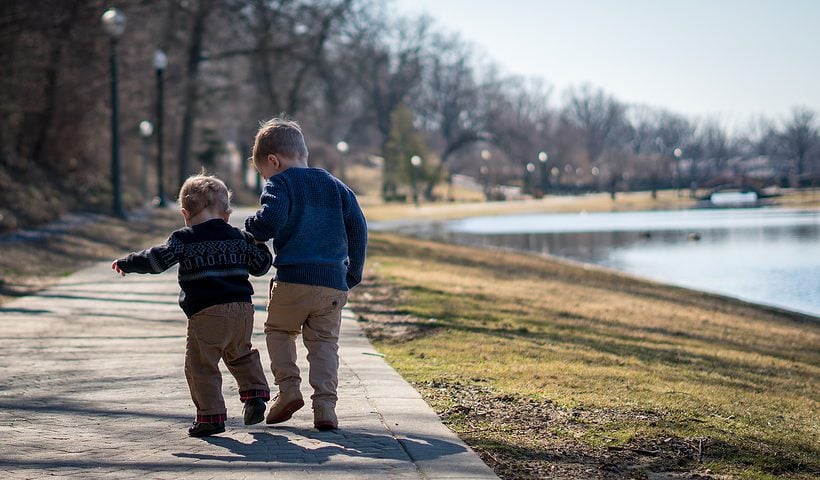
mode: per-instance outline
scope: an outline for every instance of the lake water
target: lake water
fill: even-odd
[[[591,263],[676,285],[722,294],[757,303],[779,307],[820,317],[820,211],[756,208],[568,214],[538,214],[472,218],[415,229],[415,233],[463,244],[499,247],[553,255],[587,263]]]

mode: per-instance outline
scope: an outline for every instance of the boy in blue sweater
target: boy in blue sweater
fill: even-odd
[[[296,361],[296,337],[301,333],[308,353],[309,381],[314,393],[311,397],[314,416],[314,426],[320,430],[337,429],[338,423],[336,412],[339,358],[338,345],[342,308],[347,302],[349,289],[361,282],[367,239],[367,226],[355,195],[345,184],[323,169],[307,167],[308,151],[299,124],[290,120],[275,118],[263,124],[257,133],[253,148],[253,161],[256,168],[267,181],[260,199],[261,209],[245,221],[245,229],[260,243],[273,238],[276,274],[271,284],[265,333],[272,369],[279,391],[266,418],[268,424],[284,422],[305,405],[300,390],[301,376]]]
[[[178,278],[181,289],[179,303],[188,318],[185,363],[185,373],[192,399],[197,409],[195,421],[188,431],[191,436],[200,437],[225,432],[226,408],[221,390],[222,379],[218,364],[221,358],[238,382],[240,399],[244,404],[244,422],[247,426],[264,420],[265,402],[271,397],[258,352],[251,344],[254,316],[252,301],[253,290],[248,275],[262,276],[271,268],[272,256],[266,245],[256,243],[253,237],[227,223],[231,212],[229,191],[222,180],[201,174],[187,178],[180,191],[179,200],[186,227],[173,232],[165,243],[113,261],[112,268],[118,273],[160,273],[179,263]]]

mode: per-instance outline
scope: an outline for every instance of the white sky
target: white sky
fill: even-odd
[[[601,88],[621,101],[665,108],[691,117],[711,115],[731,124],[743,123],[759,114],[774,119],[784,119],[794,105],[807,106],[820,114],[820,0],[458,0],[391,0],[398,12],[404,15],[429,14],[443,31],[457,33],[484,52],[506,73],[541,78],[554,87],[553,104],[562,104],[562,94],[567,87],[587,82]]]

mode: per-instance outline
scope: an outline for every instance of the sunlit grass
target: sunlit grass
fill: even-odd
[[[623,211],[691,208],[696,202],[685,196],[680,196],[674,191],[659,192],[657,199],[652,199],[650,192],[633,192],[618,195],[614,201],[605,193],[588,194],[579,196],[546,196],[541,199],[530,199],[501,202],[497,201],[491,202],[477,201],[472,196],[470,201],[423,203],[417,207],[411,204],[399,203],[385,203],[375,197],[363,197],[362,204],[367,218],[374,221],[400,219],[451,219],[482,215],[494,215],[518,213],[601,211]]]
[[[749,306],[733,300],[637,280],[597,269],[589,269],[528,255],[451,246],[374,233],[369,252],[370,273],[401,286],[406,294],[399,309],[437,327],[432,333],[404,342],[377,341],[377,345],[395,368],[416,385],[439,413],[453,409],[453,398],[438,394],[436,385],[460,385],[488,388],[492,396],[509,396],[552,402],[558,409],[583,411],[584,427],[567,429],[558,422],[547,438],[581,442],[593,448],[667,437],[708,440],[704,463],[716,471],[756,478],[776,475],[805,479],[820,471],[820,450],[818,410],[820,387],[820,325],[807,318]],[[481,427],[467,417],[448,416],[451,428],[471,438],[479,449],[525,442],[529,448],[548,448],[546,443]]]
[[[360,200],[368,220],[373,221],[404,219],[412,219],[445,220],[469,217],[525,213],[543,213],[602,212],[650,210],[669,210],[693,208],[698,202],[689,197],[687,192],[668,190],[659,191],[653,199],[650,192],[637,192],[619,193],[613,201],[607,193],[594,193],[576,196],[547,195],[543,198],[500,202],[484,202],[474,192],[457,197],[455,202],[421,203],[418,207],[410,203],[384,203],[372,189],[371,194],[361,196]],[[777,207],[820,209],[820,189],[813,190],[786,190],[772,201]]]

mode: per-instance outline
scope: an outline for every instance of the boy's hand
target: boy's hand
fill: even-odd
[[[111,267],[114,271],[122,276],[124,276],[127,274],[123,271],[122,271],[118,265],[118,260],[114,260],[111,265]]]

